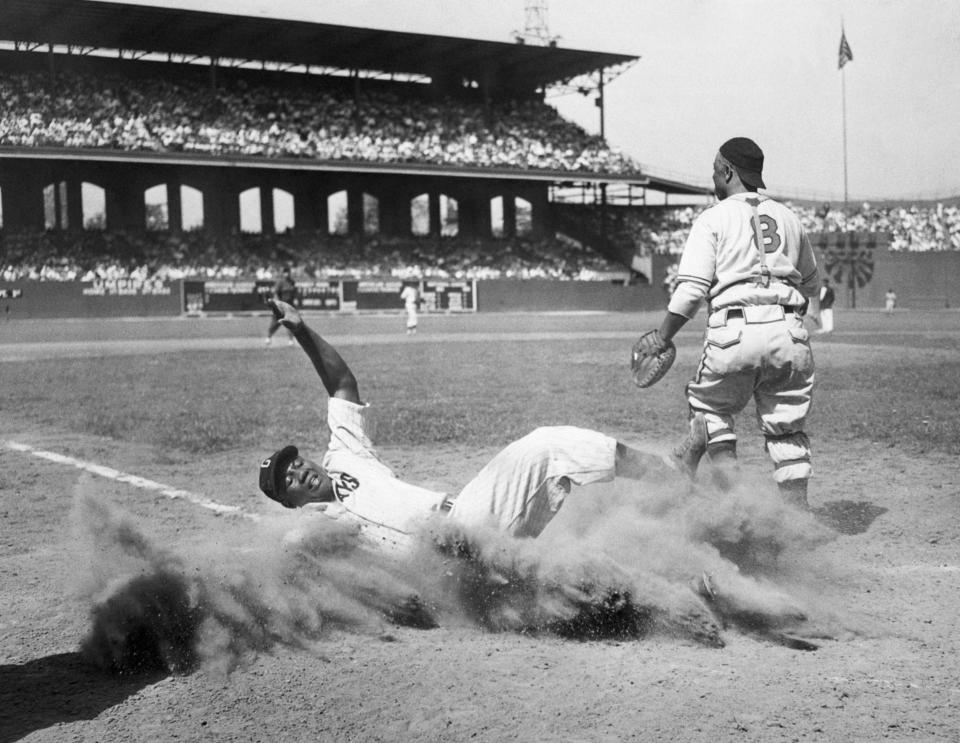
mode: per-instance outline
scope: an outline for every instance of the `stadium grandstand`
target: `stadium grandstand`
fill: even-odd
[[[455,263],[483,267],[491,238],[507,242],[507,252],[526,253],[535,267],[553,254],[566,272],[612,266],[623,271],[624,256],[581,234],[558,244],[552,189],[559,187],[593,193],[613,182],[635,189],[653,187],[685,190],[682,184],[651,183],[630,159],[562,117],[542,99],[547,86],[630,63],[634,57],[560,48],[423,35],[146,6],[71,0],[3,1],[6,39],[0,57],[0,92],[7,103],[0,124],[0,157],[6,273],[51,251],[86,276],[110,251],[120,247],[137,259],[188,258],[192,266],[211,257],[196,244],[225,244],[232,267],[245,272],[252,262],[307,257],[315,241],[331,242],[335,270],[356,270],[348,256],[382,243],[391,255],[418,251],[410,236],[445,238]],[[57,275],[45,260],[28,275]],[[162,256],[173,235],[178,255]],[[284,236],[272,251],[267,236]]]
[[[664,266],[676,259],[695,214],[712,197],[708,187],[652,175],[604,139],[565,119],[546,102],[546,92],[592,79],[603,119],[603,89],[638,57],[526,43],[496,42],[94,0],[0,0],[5,22],[0,41],[0,221],[0,281],[217,278],[269,280],[283,264],[305,277],[496,278],[612,279],[659,285]],[[796,204],[824,251],[833,251],[840,276],[858,274],[850,248],[829,235],[853,233],[894,252],[960,251],[960,212],[956,204],[862,205],[846,210],[823,204]],[[648,191],[701,201],[691,205],[646,205]]]

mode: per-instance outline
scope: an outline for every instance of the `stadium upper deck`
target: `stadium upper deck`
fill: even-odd
[[[10,138],[0,152],[5,164],[0,177],[5,228],[35,229],[51,223],[42,212],[53,210],[57,228],[81,226],[81,185],[89,182],[105,189],[107,228],[135,229],[144,227],[144,190],[166,184],[172,229],[179,229],[180,189],[189,185],[203,193],[206,229],[227,233],[239,228],[237,195],[252,188],[259,190],[265,232],[273,231],[272,192],[279,187],[295,195],[297,230],[325,224],[325,197],[343,188],[349,192],[351,232],[361,230],[361,197],[372,193],[380,202],[385,232],[409,233],[409,201],[416,194],[429,194],[432,212],[444,194],[458,201],[464,234],[488,235],[490,203],[502,196],[511,234],[513,202],[520,197],[533,204],[533,232],[539,236],[551,233],[547,188],[552,184],[618,182],[676,193],[692,193],[684,183],[653,181],[634,167],[612,166],[605,143],[595,158],[592,142],[585,146],[586,158],[573,151],[575,174],[566,163],[554,167],[537,153],[541,146],[536,137],[520,137],[534,146],[508,158],[483,156],[481,163],[428,160],[384,162],[384,157],[303,158],[301,152],[265,158],[201,143],[199,149],[146,146],[134,148],[72,146],[48,135],[70,129],[74,122],[33,108],[4,126]],[[421,88],[426,98],[466,100],[481,106],[489,122],[511,100],[541,105],[546,86],[634,61],[636,56],[309,23],[302,21],[86,0],[0,0],[4,22],[0,42],[5,41],[4,68],[12,57],[44,59],[50,72],[67,71],[84,61],[124,68],[156,68],[163,60],[168,70],[206,67],[211,79],[271,73],[304,80],[316,76],[371,85]],[[323,153],[330,143],[321,141],[310,152]],[[142,118],[126,115],[125,126]],[[99,127],[95,118],[78,124]]]
[[[532,95],[549,84],[635,60],[636,56],[579,50],[330,25],[278,18],[258,17],[87,0],[0,0],[0,13],[4,19],[2,36],[11,41],[72,46],[80,50],[106,48],[140,54],[151,52],[205,58],[273,62],[288,65],[344,70],[360,70],[387,75],[423,75],[444,89],[470,80],[495,100]]]

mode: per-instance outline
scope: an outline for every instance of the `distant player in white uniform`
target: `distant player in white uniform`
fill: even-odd
[[[648,476],[662,482],[664,477],[679,476],[661,457],[636,450],[596,431],[568,426],[542,427],[503,448],[455,497],[403,482],[380,460],[368,433],[367,419],[370,407],[361,401],[355,377],[335,348],[305,324],[296,309],[284,302],[275,302],[279,321],[290,330],[312,362],[328,393],[327,419],[330,430],[329,444],[320,464],[302,456],[295,446],[286,446],[260,462],[259,484],[265,495],[292,509],[315,503],[336,504],[361,524],[402,537],[415,533],[427,519],[442,513],[464,525],[491,526],[516,537],[537,537],[557,513],[572,486],[612,480],[616,475],[636,479]]]
[[[819,295],[820,325],[820,333],[827,334],[831,333],[834,328],[833,308],[835,301],[835,292],[831,286],[828,278],[824,277]]]
[[[887,290],[885,297],[885,311],[888,315],[893,313],[897,303],[897,296],[894,290],[891,288]]]
[[[412,334],[416,333],[418,322],[418,313],[420,301],[420,293],[417,287],[408,284],[401,289],[400,298],[404,303],[407,316],[406,325],[406,330],[407,334]]]
[[[706,300],[708,316],[704,347],[697,371],[686,390],[691,416],[691,436],[674,452],[683,467],[692,475],[706,452],[722,485],[731,483],[736,471],[736,439],[733,419],[753,397],[767,452],[774,464],[774,478],[786,500],[801,507],[807,507],[807,482],[811,474],[811,450],[804,426],[811,402],[814,382],[814,362],[803,318],[809,303],[812,319],[819,320],[818,298],[820,283],[815,255],[796,215],[786,206],[756,192],[765,187],[762,177],[763,153],[752,140],[740,137],[725,141],[714,159],[713,180],[719,203],[705,210],[693,224],[678,267],[678,285],[670,300],[659,332],[666,341],[672,338]]]

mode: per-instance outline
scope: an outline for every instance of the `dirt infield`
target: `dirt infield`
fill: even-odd
[[[812,520],[771,506],[768,466],[748,410],[741,422],[741,453],[751,492],[738,500],[695,501],[680,511],[663,505],[670,492],[653,487],[626,511],[633,494],[611,489],[574,493],[554,524],[522,558],[562,574],[611,561],[667,604],[719,556],[705,529],[736,523],[818,537],[792,546],[762,578],[805,610],[810,620],[798,628],[819,650],[796,650],[738,626],[719,627],[720,648],[691,630],[581,634],[485,625],[447,605],[432,630],[397,624],[375,602],[446,573],[431,561],[397,563],[339,554],[336,532],[323,532],[320,551],[289,551],[281,536],[303,525],[302,514],[284,512],[258,494],[253,473],[263,452],[289,438],[320,446],[316,381],[297,348],[262,348],[266,318],[88,323],[9,323],[1,327],[0,542],[0,741],[284,740],[415,741],[792,741],[959,740],[960,672],[953,649],[958,632],[960,505],[960,327],[956,313],[838,313],[836,334],[814,340],[819,382],[811,430],[816,456]],[[318,319],[358,372],[362,389],[379,404],[383,458],[409,481],[453,491],[510,437],[541,423],[565,422],[599,428],[633,443],[661,451],[682,432],[682,386],[697,362],[698,330],[681,333],[677,368],[651,392],[631,389],[625,365],[631,337],[656,322],[654,316],[596,315],[425,317],[420,336],[405,338],[400,315]],[[91,628],[110,614],[109,628],[183,626],[175,596],[192,591],[219,612],[200,639],[196,658],[167,654],[182,664],[169,671],[117,674],[101,667],[111,648],[91,646]],[[131,577],[143,579],[143,591],[118,591]],[[96,641],[117,646],[126,639],[105,632]]]

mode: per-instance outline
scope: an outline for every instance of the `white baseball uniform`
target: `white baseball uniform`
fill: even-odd
[[[411,285],[407,285],[402,290],[400,296],[404,302],[407,315],[406,327],[408,332],[416,329],[418,322],[418,315],[420,294],[418,289]]]
[[[353,403],[339,398],[330,398],[327,410],[330,439],[322,464],[331,478],[336,496],[344,509],[363,523],[405,534],[413,533],[428,518],[449,509],[449,517],[463,524],[492,526],[514,536],[537,536],[558,511],[572,484],[584,485],[613,479],[615,472],[616,440],[599,432],[573,427],[541,427],[504,448],[466,485],[454,501],[443,493],[404,483],[380,459],[368,434],[369,405]]]
[[[692,226],[678,268],[678,286],[669,303],[669,311],[692,319],[706,298],[709,312],[702,356],[694,379],[686,386],[690,408],[705,413],[710,444],[736,440],[733,417],[754,397],[758,421],[775,467],[774,479],[778,482],[808,478],[811,473],[809,441],[803,430],[812,398],[814,363],[807,330],[803,327],[802,312],[809,298],[817,296],[820,284],[815,255],[796,215],[788,207],[757,193],[737,193],[702,212]]]

